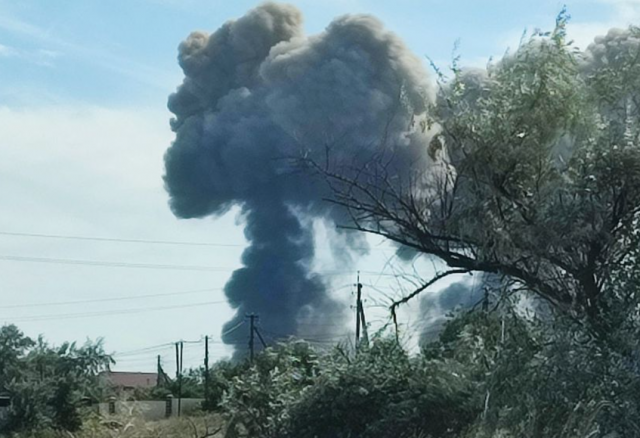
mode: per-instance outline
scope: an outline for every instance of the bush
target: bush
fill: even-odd
[[[344,438],[370,438],[386,436],[404,437],[423,436],[453,437],[469,426],[476,417],[480,409],[480,405],[473,395],[474,386],[463,366],[453,361],[425,360],[419,357],[411,359],[395,340],[380,339],[373,342],[371,347],[362,348],[352,360],[340,353],[329,356],[323,363],[320,374],[312,386],[303,391],[299,399],[289,407],[289,418],[286,437]]]
[[[229,428],[236,433],[242,432],[253,438],[281,437],[288,418],[288,409],[298,398],[303,389],[313,384],[318,371],[318,355],[307,343],[294,341],[264,350],[256,358],[254,364],[245,368],[244,372],[233,378],[222,402],[223,410],[229,423]]]
[[[295,342],[268,349],[257,357],[254,365],[232,380],[222,406],[235,433],[254,438],[293,438],[304,437],[327,438],[363,438],[387,436],[408,437],[423,435],[430,436],[452,437],[464,430],[474,421],[481,409],[481,400],[474,396],[475,385],[464,366],[453,360],[427,360],[422,357],[411,358],[395,340],[377,339],[370,347],[364,346],[353,359],[339,346],[331,354],[320,356],[306,343]]]
[[[12,402],[1,428],[2,432],[51,428],[59,430],[74,431],[81,427],[82,421],[79,411],[84,398],[96,400],[100,393],[98,374],[112,362],[111,358],[104,353],[102,342],[88,342],[80,348],[75,343],[66,343],[57,348],[49,346],[42,338],[35,342],[26,337],[14,326],[5,326],[0,329],[0,356],[8,359],[0,374],[0,388],[11,397]]]

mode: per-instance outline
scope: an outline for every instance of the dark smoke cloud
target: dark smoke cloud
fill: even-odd
[[[193,33],[180,45],[178,58],[186,78],[169,100],[175,140],[165,155],[165,183],[170,196],[170,207],[176,216],[184,218],[224,215],[232,206],[240,206],[245,220],[245,234],[250,245],[241,257],[244,267],[234,272],[224,291],[237,314],[225,327],[230,329],[252,311],[260,314],[264,330],[281,336],[308,333],[312,322],[322,319],[324,328],[341,310],[327,293],[327,281],[309,270],[315,254],[311,221],[316,218],[332,223],[341,220],[341,212],[321,200],[326,194],[326,186],[291,168],[286,157],[308,155],[319,159],[329,148],[334,161],[365,159],[382,148],[393,151],[395,166],[405,169],[415,166],[424,169],[429,159],[426,151],[429,135],[410,128],[434,97],[422,64],[395,35],[385,30],[380,22],[371,16],[345,16],[334,20],[322,34],[308,37],[303,34],[301,13],[291,6],[266,2],[236,21],[229,21],[213,34]],[[334,251],[363,247],[363,238],[332,232]],[[245,334],[237,331],[225,335],[225,343],[244,343]],[[343,269],[350,269],[347,256]]]
[[[455,311],[470,309],[481,303],[485,296],[485,291],[489,291],[492,298],[501,286],[500,276],[490,274],[476,273],[471,277],[467,277],[452,284],[437,292],[424,295],[420,302],[420,314],[425,323],[421,325],[421,329],[419,341],[420,345],[433,341],[437,338],[447,319],[447,315]]]

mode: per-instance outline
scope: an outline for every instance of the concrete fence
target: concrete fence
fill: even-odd
[[[170,397],[165,400],[131,401],[110,400],[110,401],[97,404],[97,411],[101,416],[120,415],[129,415],[138,416],[148,420],[158,420],[178,415],[178,399]],[[180,400],[181,415],[189,415],[199,410],[204,399],[184,398]]]

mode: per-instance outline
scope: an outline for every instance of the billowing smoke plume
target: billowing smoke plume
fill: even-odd
[[[617,137],[616,141],[623,143],[634,142],[640,131],[637,120],[640,112],[640,68],[637,61],[640,50],[640,29],[632,28],[624,30],[613,28],[604,36],[597,36],[593,43],[587,48],[582,65],[582,73],[596,90],[600,89],[609,94],[608,102],[603,101],[601,111],[602,121],[610,127],[612,136]],[[612,72],[618,72],[612,80]],[[610,92],[616,90],[614,94]]]
[[[478,273],[472,276],[468,276],[438,291],[424,295],[420,302],[420,317],[423,322],[420,326],[419,337],[419,344],[425,344],[437,339],[449,315],[456,311],[468,310],[482,305],[486,299],[488,305],[498,294],[502,284],[500,277],[496,275]]]
[[[614,28],[609,30],[606,35],[596,37],[593,43],[589,45],[584,55],[583,70],[584,74],[591,74],[603,69],[622,69],[636,59],[638,51],[640,48],[640,32],[636,29],[624,29]]]
[[[165,157],[166,171],[165,180],[173,213],[183,218],[223,215],[233,206],[240,206],[246,221],[245,233],[250,245],[241,257],[244,267],[234,272],[225,289],[229,302],[237,311],[233,320],[227,323],[227,329],[241,321],[247,312],[259,313],[266,330],[281,335],[292,335],[304,331],[302,325],[329,313],[340,314],[336,303],[328,296],[326,279],[309,271],[314,255],[313,233],[309,225],[312,219],[322,219],[332,223],[339,221],[341,212],[321,200],[327,194],[325,185],[294,169],[286,158],[303,154],[319,160],[329,153],[335,161],[348,160],[355,164],[383,148],[391,151],[395,165],[405,169],[411,166],[425,167],[429,159],[426,150],[428,135],[414,129],[412,122],[424,112],[433,94],[427,75],[420,62],[395,35],[385,30],[380,22],[371,16],[346,16],[336,19],[321,35],[304,36],[300,11],[291,6],[266,2],[237,20],[228,22],[212,34],[193,33],[179,47],[179,62],[185,74],[184,82],[169,99],[169,109],[176,115],[171,124],[176,136]],[[356,239],[344,236],[332,243],[338,247],[363,245]],[[225,336],[225,343],[237,343],[244,338],[244,333],[232,332]]]

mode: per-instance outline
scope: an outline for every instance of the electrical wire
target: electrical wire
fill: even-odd
[[[172,343],[165,343],[163,344],[156,345],[154,346],[146,347],[139,349],[127,351],[119,353],[115,353],[114,355],[119,355],[119,356],[132,354],[143,353],[147,353],[145,352],[156,350],[156,349],[175,345]]]
[[[82,236],[59,234],[33,233],[22,232],[0,231],[0,235],[18,237],[41,238],[51,239],[70,240],[105,242],[144,244],[161,245],[191,246],[202,247],[212,247],[245,248],[248,243],[224,243],[204,242],[180,241],[149,239],[116,238],[108,237]],[[368,246],[364,247],[353,247],[354,250],[367,250],[382,251],[390,249],[393,250],[393,248],[382,248],[375,246]]]
[[[141,295],[121,297],[91,299],[59,302],[32,303],[30,304],[20,304],[0,306],[0,310],[7,309],[43,307],[83,304],[118,301],[133,300],[146,298],[150,298],[170,296],[178,296],[223,290],[223,288],[210,288],[204,289],[178,292],[162,293]]]
[[[223,291],[225,288],[208,288],[202,289],[185,291],[162,293],[128,296],[104,298],[99,298],[83,300],[64,301],[37,303],[28,303],[0,306],[0,310],[24,308],[45,307],[69,305],[82,304],[86,304],[106,302],[125,301],[141,299],[171,296],[178,296],[216,291]],[[335,324],[323,324],[322,326],[330,327]],[[342,322],[342,318],[336,321]],[[317,324],[309,323],[313,325]]]
[[[115,262],[88,260],[33,257],[6,255],[0,255],[0,260],[22,262],[47,263],[55,264],[76,265],[96,266],[105,267],[134,268],[172,270],[195,271],[230,272],[237,268],[229,267],[193,266],[165,264],[151,264],[137,263]]]
[[[90,241],[129,243],[168,245],[197,246],[222,247],[243,247],[247,246],[244,244],[228,243],[230,244],[222,243],[194,242],[155,240],[136,239],[114,238],[102,237],[80,236],[50,234],[34,233],[14,232],[0,231],[0,235],[11,236],[59,239]]]
[[[60,314],[38,315],[22,317],[10,318],[11,321],[16,322],[28,322],[47,321],[63,319],[72,319],[93,317],[119,315],[145,313],[143,312],[166,310],[189,308],[215,304],[227,304],[227,301],[210,301],[208,302],[204,302],[182,305],[164,306],[130,309],[110,311],[76,313],[64,314]]]
[[[238,323],[238,324],[231,328],[225,331],[220,335],[223,336],[230,334],[245,324],[245,320],[243,320]]]
[[[170,270],[216,272],[230,272],[242,268],[240,267],[199,266],[164,264],[153,264],[103,261],[80,259],[69,259],[5,255],[0,255],[0,260],[19,262],[48,263],[51,264],[76,265],[117,268],[130,268],[153,269]],[[311,274],[330,276],[336,276],[353,275],[353,271],[316,271]],[[373,271],[359,271],[362,273],[384,277],[396,277],[396,274],[390,274],[380,273]]]

